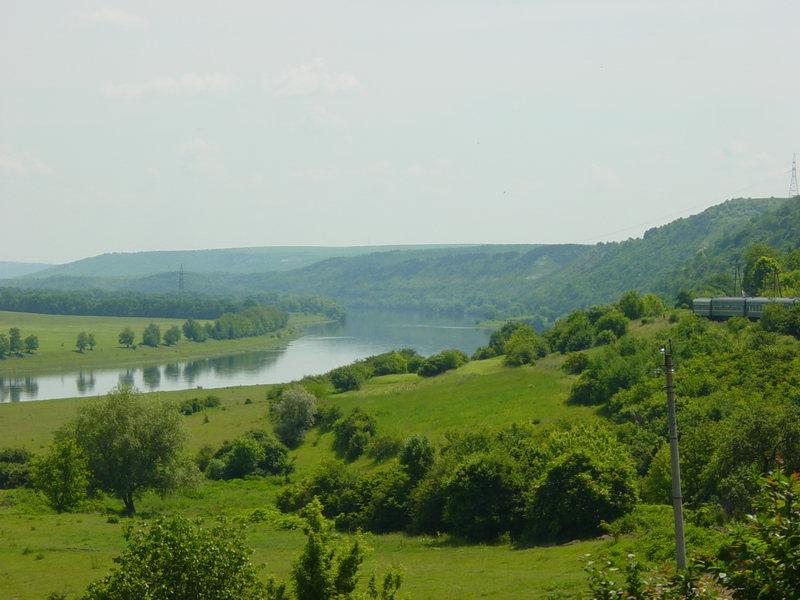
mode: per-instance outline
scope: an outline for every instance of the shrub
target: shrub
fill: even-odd
[[[640,293],[635,290],[629,290],[623,294],[618,302],[619,307],[624,316],[632,320],[641,318],[645,313],[645,302]]]
[[[502,534],[512,529],[519,514],[520,502],[523,490],[523,482],[513,462],[506,456],[494,453],[472,455],[457,467],[445,484],[444,494],[445,498],[444,519],[453,533],[473,541],[492,541]]]
[[[206,408],[218,407],[221,403],[220,398],[216,396],[210,395],[202,399],[194,398],[185,400],[179,405],[178,409],[180,413],[186,416],[196,413]]]
[[[165,345],[170,346],[177,344],[181,338],[181,329],[177,326],[171,326],[164,334],[164,341]]]
[[[11,489],[30,485],[30,463],[32,456],[30,452],[21,448],[0,448],[0,489]]]
[[[403,444],[400,454],[399,461],[414,482],[418,481],[425,476],[433,464],[435,459],[435,453],[434,448],[429,439],[423,435],[417,434],[407,439]]]
[[[348,494],[355,488],[357,477],[339,460],[329,460],[320,463],[312,475],[303,482],[286,487],[278,495],[276,499],[276,506],[283,512],[297,511],[311,502],[313,498],[318,498],[324,508],[324,514],[329,518],[333,518],[342,513],[354,511],[354,505],[348,501]]]
[[[378,533],[385,533],[393,531],[400,531],[406,528],[409,522],[408,505],[408,497],[412,483],[406,472],[397,464],[393,463],[387,467],[365,476],[358,484],[363,490],[364,506],[361,510],[361,520],[364,527],[371,531]]]
[[[537,358],[545,357],[548,351],[547,343],[541,338],[528,325],[523,325],[514,331],[505,343],[505,364],[511,366],[519,366],[527,364],[533,364]]]
[[[85,498],[89,475],[86,458],[73,439],[68,438],[54,444],[46,455],[34,460],[32,467],[32,478],[35,488],[43,493],[52,507],[59,512],[72,510]]]
[[[332,430],[334,425],[342,416],[342,409],[337,405],[326,405],[319,408],[316,422],[319,429],[323,433]]]
[[[253,473],[257,470],[258,466],[265,458],[265,452],[261,445],[255,440],[250,437],[243,437],[234,441],[225,455],[223,460],[225,465],[223,475],[224,479],[240,478]]]
[[[606,313],[597,320],[595,327],[598,333],[599,334],[606,331],[613,333],[615,339],[621,337],[627,333],[628,327],[628,318],[619,311],[613,310]]]
[[[577,375],[584,371],[588,367],[590,360],[587,354],[583,352],[575,352],[567,355],[563,365],[562,364],[562,369],[565,373]]]
[[[334,427],[334,448],[339,456],[343,456],[349,461],[354,460],[363,454],[372,437],[376,432],[377,424],[375,419],[358,408],[354,408],[352,412],[344,419],[337,422]]]
[[[367,448],[367,455],[371,458],[377,460],[385,460],[397,456],[401,451],[403,447],[403,441],[393,436],[379,436],[372,439]]]
[[[397,351],[392,351],[368,358],[366,362],[375,376],[379,376],[391,374],[399,374],[408,372],[408,361],[407,357]]]
[[[468,362],[468,358],[462,351],[455,349],[450,349],[430,356],[422,362],[417,371],[418,374],[424,377],[431,377],[459,367]]]
[[[157,347],[161,341],[161,334],[160,327],[154,323],[150,323],[143,332],[142,337],[142,344],[153,347]]]
[[[329,376],[332,384],[337,392],[342,392],[360,389],[365,378],[363,370],[353,366],[344,366],[331,371]]]
[[[596,336],[595,340],[595,344],[599,346],[613,344],[617,340],[617,336],[613,331],[609,330],[603,330]]]
[[[279,400],[270,407],[270,414],[274,422],[274,430],[279,439],[289,447],[295,447],[301,443],[307,430],[313,426],[317,413],[317,402],[315,397],[300,386],[294,386],[283,391]]]
[[[245,533],[241,525],[234,525],[223,521],[212,527],[204,527],[182,517],[161,517],[150,523],[140,524],[126,531],[127,548],[115,560],[115,566],[110,574],[91,584],[84,598],[91,600],[142,598],[165,600],[177,598],[212,598],[220,600],[262,600],[265,596],[265,590],[248,558],[251,551],[244,545]]]

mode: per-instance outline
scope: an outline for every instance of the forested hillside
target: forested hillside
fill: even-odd
[[[414,249],[418,246],[385,246],[324,247],[308,246],[282,247],[264,247],[192,250],[180,251],[148,251],[128,253],[108,253],[37,271],[35,278],[91,277],[119,279],[135,278],[159,273],[177,272],[183,264],[185,271],[200,273],[248,273],[297,269],[333,257],[350,257],[374,252],[399,248]],[[15,277],[27,274],[22,272],[5,275],[0,271],[0,277]]]
[[[788,199],[763,199],[734,199],[689,217],[646,231],[642,238],[594,245],[511,245],[354,248],[283,248],[106,255],[43,271],[35,276],[7,281],[6,285],[45,289],[87,289],[122,290],[150,293],[177,292],[179,264],[184,264],[184,283],[186,291],[219,296],[245,296],[256,293],[325,295],[351,307],[409,309],[467,315],[479,318],[527,316],[547,323],[577,307],[610,301],[628,288],[658,293],[670,301],[680,289],[732,293],[732,266],[753,243],[766,243],[780,249],[795,248],[800,240],[800,206]]]
[[[5,261],[0,261],[0,279],[19,277],[44,270],[52,266],[51,265],[40,263],[14,262]]]

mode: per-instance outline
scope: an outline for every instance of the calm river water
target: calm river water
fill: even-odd
[[[475,327],[472,322],[406,313],[351,311],[345,324],[313,326],[305,336],[289,343],[286,348],[242,353],[225,356],[136,368],[96,369],[18,378],[0,378],[0,403],[97,395],[104,394],[120,383],[131,384],[144,391],[226,387],[231,386],[285,382],[301,378],[305,375],[318,374],[367,356],[402,347],[412,347],[424,356],[448,348],[459,348],[469,354],[488,340],[489,332]]]

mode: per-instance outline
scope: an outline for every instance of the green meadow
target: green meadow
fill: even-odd
[[[159,325],[162,333],[171,326],[181,326],[185,320],[157,318],[78,316],[36,314],[0,311],[0,332],[7,334],[9,328],[18,326],[24,338],[31,334],[38,336],[40,346],[36,353],[0,360],[0,376],[17,376],[86,368],[137,366],[242,352],[280,347],[289,340],[302,334],[303,326],[326,321],[325,317],[291,314],[288,327],[272,334],[231,340],[208,340],[199,344],[184,339],[172,346],[147,347],[139,344],[143,330],[150,322]],[[78,352],[74,346],[79,332],[94,333],[97,343],[96,349]],[[119,334],[127,326],[135,331],[137,347],[133,349],[121,346],[118,341]]]
[[[499,427],[516,421],[544,426],[558,420],[596,419],[593,409],[566,405],[565,401],[572,378],[561,373],[561,357],[550,356],[533,367],[506,368],[499,358],[476,362],[428,380],[411,374],[380,377],[368,381],[360,391],[329,395],[346,412],[357,405],[377,418],[380,433],[406,436],[419,431],[438,441],[448,431],[473,426]],[[444,535],[437,536],[365,535],[372,550],[364,567],[365,576],[398,565],[405,573],[403,593],[412,598],[572,598],[585,590],[584,555],[604,550],[608,542],[596,539],[551,546],[518,548],[504,541],[491,545],[461,543]],[[41,598],[52,592],[67,593],[69,598],[78,597],[89,582],[105,574],[123,547],[122,527],[128,519],[116,516],[121,504],[112,498],[96,500],[80,513],[57,515],[29,490],[0,490],[0,598]],[[274,508],[274,497],[286,483],[281,477],[223,481],[203,481],[199,488],[163,498],[148,493],[138,504],[140,520],[163,514],[179,514],[211,520],[219,515],[247,517],[258,508],[270,517],[247,525],[255,563],[263,565],[263,573],[284,577],[303,543],[302,533],[287,527]],[[183,418],[188,436],[187,449],[191,454],[206,444],[214,446],[254,428],[268,428],[266,394],[270,386],[253,386],[214,390],[222,405]],[[0,405],[0,430],[3,446],[22,446],[39,453],[50,443],[53,431],[70,420],[79,405],[91,399],[70,399]],[[301,446],[291,453],[297,469],[290,481],[302,480],[322,459],[333,457],[330,435],[311,430]],[[176,401],[197,396],[197,390],[157,394],[165,401]],[[366,471],[376,466],[374,460],[363,457],[353,464]]]

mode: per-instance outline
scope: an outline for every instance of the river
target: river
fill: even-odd
[[[130,384],[144,391],[165,391],[198,388],[210,389],[233,386],[287,382],[309,375],[318,374],[365,357],[401,347],[412,347],[424,356],[448,348],[459,348],[469,354],[488,341],[489,331],[478,328],[470,321],[417,314],[377,311],[351,311],[345,323],[309,327],[305,336],[289,342],[285,348],[250,352],[136,368],[89,369],[17,378],[0,377],[0,402],[11,402],[101,395],[121,383]]]

